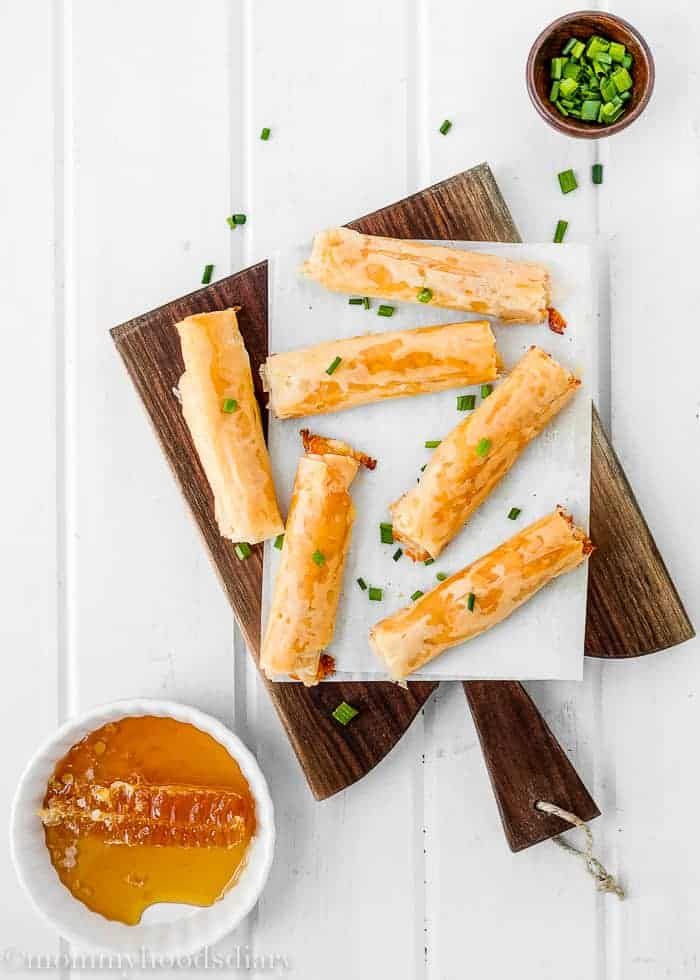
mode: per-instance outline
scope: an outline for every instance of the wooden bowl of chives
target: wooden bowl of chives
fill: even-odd
[[[574,138],[597,139],[609,136],[621,131],[630,125],[641,115],[648,103],[654,88],[655,72],[653,56],[643,36],[628,21],[609,13],[598,11],[579,11],[562,16],[550,24],[539,34],[530,51],[526,67],[526,77],[529,96],[539,115],[553,128]],[[586,43],[593,34],[625,45],[627,51],[633,58],[631,69],[633,85],[628,106],[618,120],[608,125],[585,121],[561,114],[550,98],[550,64],[552,58],[561,56],[563,49],[572,36]]]

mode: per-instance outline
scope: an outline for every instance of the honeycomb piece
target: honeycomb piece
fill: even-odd
[[[254,819],[250,803],[234,790],[220,787],[182,785],[152,785],[137,779],[131,781],[115,780],[107,786],[73,779],[67,781],[51,780],[40,815],[45,827],[61,826],[79,837],[88,835],[100,837],[106,844],[230,848],[239,845],[246,835],[246,828]]]

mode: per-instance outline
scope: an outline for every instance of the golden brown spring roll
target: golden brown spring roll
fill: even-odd
[[[435,450],[417,485],[390,506],[394,537],[403,543],[405,552],[415,560],[436,558],[508,471],[521,453],[570,399],[580,384],[579,380],[540,348],[531,347],[511,373],[476,410],[449,433]]]
[[[402,680],[449,648],[475,637],[503,620],[554,578],[576,568],[594,549],[583,529],[574,525],[572,518],[561,506],[556,511],[535,522],[491,552],[450,577],[410,606],[379,622],[370,631],[370,643],[394,680]]]
[[[260,666],[269,679],[288,674],[310,686],[316,684],[327,671],[321,669],[321,655],[332,639],[345,562],[354,520],[354,508],[348,489],[361,464],[374,469],[375,461],[339,441],[316,436],[302,429],[305,452],[298,465],[270,612],[261,651]]]
[[[391,398],[436,391],[495,380],[501,364],[489,321],[471,321],[374,334],[323,343],[313,347],[270,356],[261,368],[263,386],[270,394],[270,408],[279,419],[326,413]]]
[[[312,251],[302,270],[306,276],[321,283],[329,290],[407,302],[424,302],[440,307],[491,315],[505,322],[540,323],[546,319],[550,304],[550,284],[547,268],[535,263],[516,261],[498,256],[413,241],[365,235],[346,228],[333,228],[315,235]]]
[[[236,542],[256,543],[282,532],[283,523],[278,509],[268,453],[263,434],[259,408],[254,392],[249,358],[237,325],[236,308],[223,311],[194,315],[176,324],[180,338],[185,370],[178,383],[183,413],[213,494],[216,520],[222,536]]]

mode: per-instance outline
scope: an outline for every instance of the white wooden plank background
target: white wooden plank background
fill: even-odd
[[[700,865],[692,815],[700,804],[696,760],[700,642],[629,664],[587,663],[583,684],[531,684],[532,693],[605,812],[594,826],[604,859],[625,878],[626,903],[596,895],[577,865],[549,843],[513,857],[505,845],[474,731],[459,687],[445,684],[391,756],[351,792],[314,804],[235,631],[229,611],[106,331],[111,325],[195,287],[206,261],[222,276],[328,224],[346,220],[484,159],[489,160],[524,238],[549,241],[558,217],[569,219],[569,240],[596,242],[610,258],[610,405],[613,440],[692,618],[700,622],[700,539],[696,512],[700,474],[696,240],[700,211],[700,105],[696,93],[700,9],[694,0],[616,0],[612,8],[637,24],[654,48],[658,73],[656,94],[642,122],[599,144],[566,140],[545,127],[527,103],[522,65],[532,38],[563,9],[555,1],[355,0],[351,3],[257,0],[1,0],[0,131],[6,136],[0,185],[1,332],[7,366],[0,402],[5,449],[1,643],[9,676],[5,687],[3,820],[21,767],[36,744],[68,713],[119,696],[167,696],[197,704],[233,725],[260,757],[277,805],[280,841],[271,881],[255,913],[224,945],[288,956],[291,976],[307,979],[399,976],[445,980],[466,976],[630,980],[699,978]],[[5,949],[51,953],[59,946],[19,892],[5,848],[0,855],[6,912],[0,925],[0,970],[17,966]],[[580,177],[580,190],[563,199],[554,175],[572,165]],[[231,234],[222,219],[234,209],[249,213],[248,225]],[[605,165],[604,187],[592,188],[588,171],[597,154]],[[436,131],[445,116],[455,123],[447,138]],[[263,124],[273,129],[269,144],[257,139]]]

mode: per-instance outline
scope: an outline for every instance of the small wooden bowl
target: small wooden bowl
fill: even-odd
[[[538,113],[554,129],[576,138],[597,139],[612,135],[626,128],[639,117],[648,103],[654,87],[655,71],[653,56],[644,38],[633,26],[621,18],[608,13],[596,11],[578,11],[558,18],[542,31],[532,46],[527,60],[526,73],[528,93]],[[563,116],[549,99],[551,83],[550,74],[550,59],[561,55],[563,47],[571,36],[586,41],[594,34],[622,43],[633,57],[632,74],[634,83],[631,98],[624,113],[615,123],[606,126]]]

